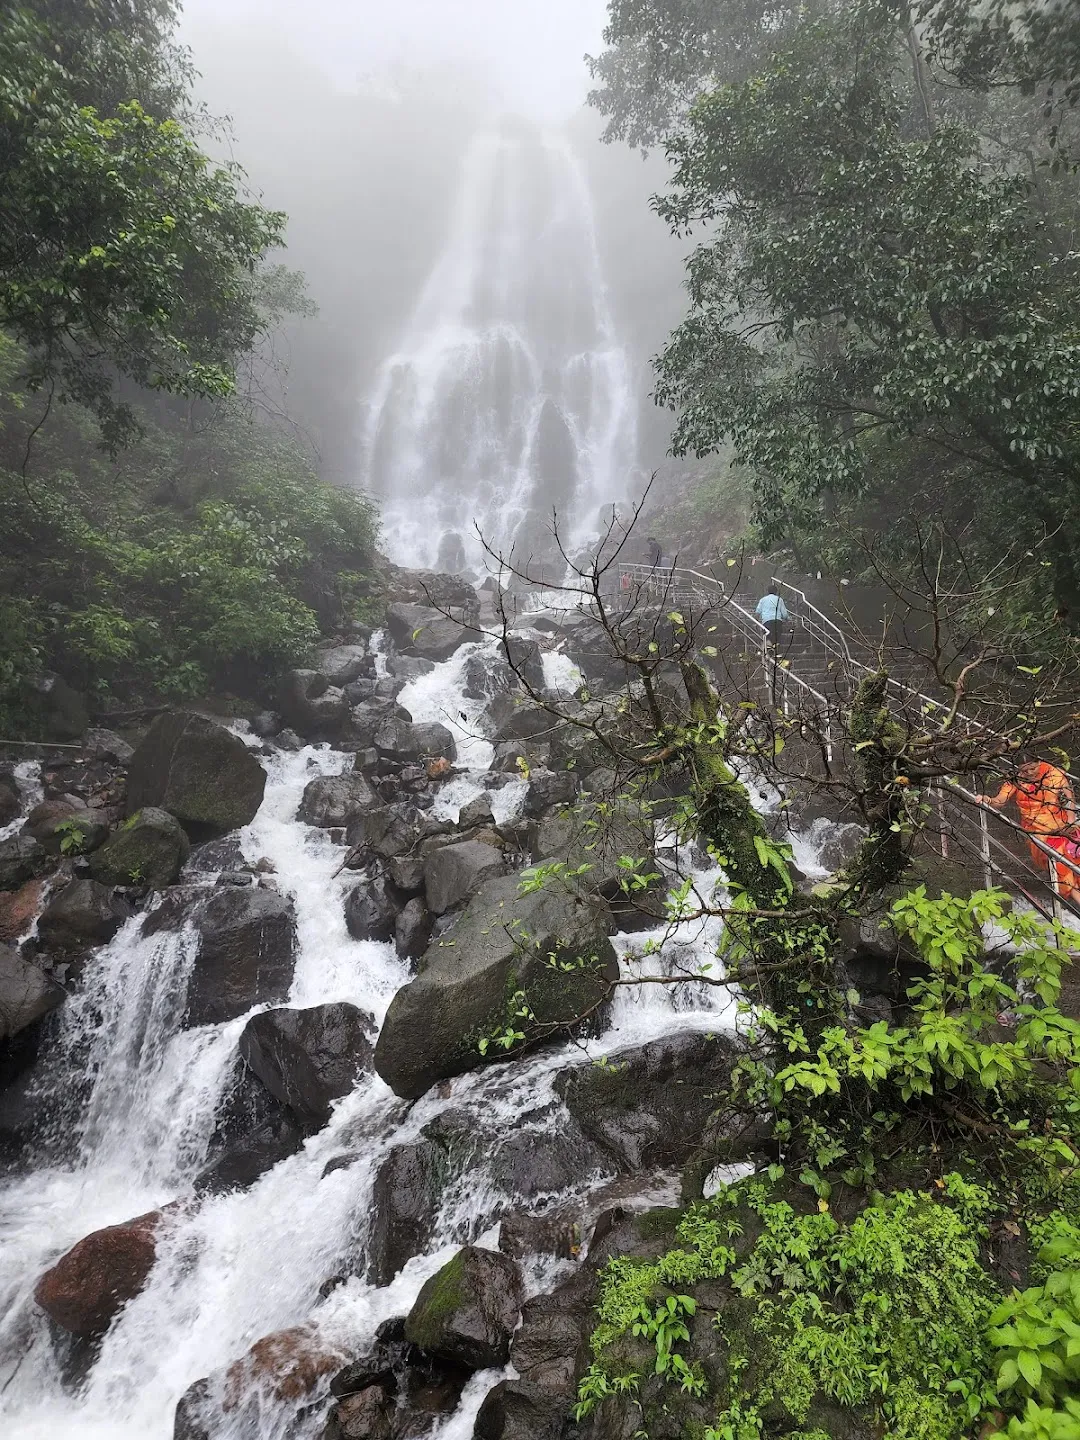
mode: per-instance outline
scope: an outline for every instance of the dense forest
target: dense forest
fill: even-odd
[[[259,199],[200,94],[173,0],[25,0],[0,12],[0,1227],[0,1404],[17,1440],[463,1440],[1079,1440],[1080,1393],[1080,814],[1072,756],[1080,729],[1080,9],[1073,0],[611,0],[588,100],[609,144],[645,154],[656,217],[685,257],[684,313],[654,361],[653,396],[673,434],[654,492],[607,505],[590,544],[570,547],[552,516],[543,562],[482,535],[492,574],[407,569],[381,557],[378,505],[341,481],[347,424],[326,467],[287,408],[281,337],[318,316],[288,250],[287,216]],[[531,350],[505,343],[492,372],[493,409],[513,413],[514,385],[533,394],[552,487],[570,500],[582,450]],[[516,255],[554,243],[544,216],[563,215],[605,289],[585,177],[562,140],[546,209],[506,204]],[[422,197],[406,195],[370,253],[390,256],[399,230],[410,287],[423,287]],[[772,572],[851,585],[865,625],[845,630]],[[627,396],[610,307],[583,390]],[[328,415],[355,380],[313,366],[297,393]],[[464,375],[433,450],[470,431]],[[653,274],[642,281],[642,336],[667,303]],[[459,140],[440,90],[438,165]],[[479,227],[470,280],[504,247]],[[487,514],[520,504],[509,469]],[[524,153],[492,135],[492,174]],[[364,307],[343,295],[335,346]],[[343,261],[331,284],[372,283]],[[491,330],[522,338],[492,302]],[[629,289],[637,250],[614,266]]]
[[[153,696],[194,697],[215,683],[251,691],[269,664],[299,659],[324,628],[363,601],[374,536],[373,511],[361,498],[319,483],[310,457],[292,435],[259,415],[261,348],[283,315],[306,306],[302,279],[272,258],[284,241],[285,217],[249,198],[241,171],[207,158],[211,122],[193,101],[189,60],[171,38],[176,9],[169,4],[96,2],[8,7],[0,24],[3,214],[0,247],[0,451],[4,545],[0,565],[0,729],[34,732],[34,676],[57,670],[101,710]]]

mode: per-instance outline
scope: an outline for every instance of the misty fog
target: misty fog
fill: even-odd
[[[303,271],[319,316],[290,324],[277,349],[287,375],[285,393],[273,401],[315,446],[323,472],[340,483],[372,490],[382,505],[387,548],[399,559],[455,567],[480,559],[472,522],[498,540],[541,545],[552,507],[569,516],[577,542],[596,531],[598,509],[637,494],[666,451],[669,418],[651,404],[649,362],[679,314],[682,253],[647,206],[663,162],[599,142],[599,122],[583,103],[590,83],[584,55],[598,50],[605,6],[601,3],[509,4],[488,0],[387,5],[212,3],[196,0],[185,9],[183,27],[209,113],[229,119],[224,151],[245,169],[255,190],[289,214],[287,263]]]

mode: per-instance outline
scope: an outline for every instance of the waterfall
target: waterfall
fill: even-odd
[[[514,122],[476,135],[467,152],[446,245],[428,277],[396,352],[381,364],[367,406],[362,448],[364,485],[380,499],[386,548],[401,564],[457,570],[483,567],[483,551],[476,529],[501,550],[515,545],[518,561],[552,557],[551,515],[557,511],[561,538],[572,555],[599,532],[601,510],[633,490],[637,458],[636,405],[631,360],[618,338],[602,270],[591,198],[582,168],[565,138]]]

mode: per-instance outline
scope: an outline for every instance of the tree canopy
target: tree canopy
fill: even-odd
[[[1013,10],[981,12],[959,3],[925,8],[919,19],[889,0],[790,13],[714,0],[692,4],[614,3],[608,53],[593,64],[611,136],[662,137],[673,167],[670,188],[655,205],[677,234],[705,233],[688,262],[689,312],[659,359],[657,398],[677,410],[674,451],[704,455],[729,442],[752,474],[761,537],[770,545],[815,533],[820,544],[833,519],[890,512],[898,486],[961,526],[974,493],[981,499],[977,542],[990,555],[1014,544],[1029,547],[1052,578],[1053,604],[1080,620],[1080,585],[1074,559],[1080,535],[1075,259],[1076,181],[1067,157],[1073,113],[1034,91],[1070,85],[1075,70],[1058,41],[1072,20],[1063,8],[1022,21]],[[633,57],[647,57],[651,75],[673,74],[675,103],[660,113]]]
[[[75,6],[66,0],[43,0],[6,11],[0,21],[0,323],[25,346],[28,386],[87,405],[98,417],[105,442],[114,448],[132,436],[135,415],[121,393],[124,382],[188,395],[225,396],[234,386],[237,357],[249,350],[267,323],[262,308],[260,268],[268,252],[283,241],[284,216],[245,198],[242,175],[234,166],[216,164],[201,150],[194,136],[185,57],[169,40],[174,6],[161,0],[96,0]]]

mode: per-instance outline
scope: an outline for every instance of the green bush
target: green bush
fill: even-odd
[[[18,725],[17,698],[26,677],[43,668],[57,669],[78,687],[127,699],[194,696],[214,685],[254,696],[264,692],[283,668],[301,661],[320,634],[369,607],[370,569],[376,533],[374,509],[366,497],[321,483],[297,444],[222,406],[200,427],[146,416],[144,438],[114,462],[93,447],[87,418],[69,412],[35,439],[33,468],[25,476],[10,465],[20,418],[8,409],[9,433],[0,449],[0,531],[6,538],[0,565],[0,703],[7,725]]]

